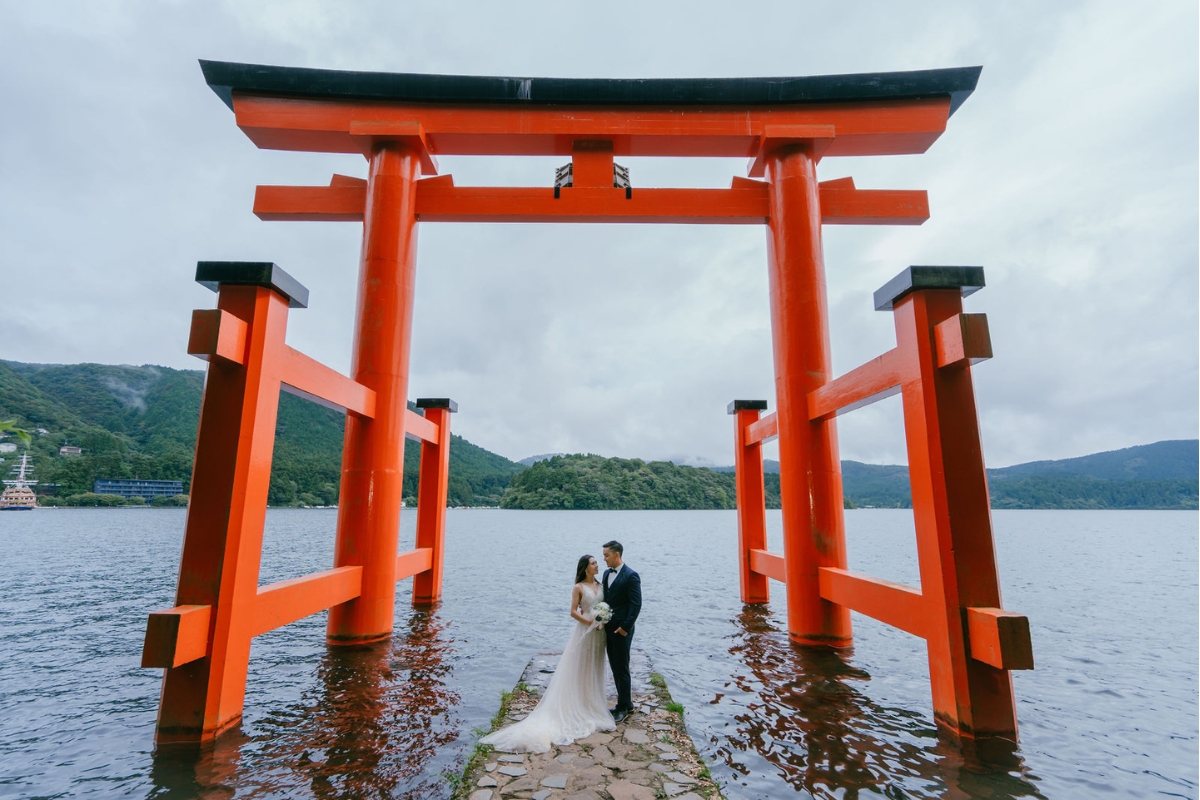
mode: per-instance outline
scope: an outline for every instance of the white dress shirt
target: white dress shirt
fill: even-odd
[[[624,564],[623,563],[617,567],[612,569],[612,572],[608,576],[607,580],[605,584],[605,589],[610,588],[612,583],[616,578],[620,572],[623,568]]]

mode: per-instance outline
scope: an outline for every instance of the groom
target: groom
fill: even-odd
[[[619,723],[633,710],[629,664],[631,643],[635,623],[641,607],[641,587],[639,575],[623,563],[623,546],[615,540],[603,545],[603,557],[608,568],[604,573],[602,580],[605,589],[604,598],[612,610],[612,617],[605,625],[607,653],[617,692],[617,703],[612,712],[615,721]]]

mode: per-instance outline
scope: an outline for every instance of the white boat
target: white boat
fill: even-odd
[[[6,487],[0,495],[0,511],[21,510],[31,510],[38,507],[35,495],[31,487],[38,483],[32,479],[32,467],[29,461],[28,452],[22,454],[20,462],[14,466],[12,472],[16,478],[3,480]]]

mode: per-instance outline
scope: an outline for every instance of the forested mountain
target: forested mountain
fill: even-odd
[[[987,471],[993,508],[1054,509],[1197,509],[1200,492],[1200,443],[1196,440],[1169,441],[1060,461],[1043,461]],[[710,470],[660,462],[574,455],[541,460],[514,478],[502,501],[505,508],[734,508],[733,467]],[[842,461],[843,491],[846,507],[911,508],[908,467]],[[767,508],[780,508],[778,462],[764,464]]]
[[[907,466],[865,464],[854,461],[843,461],[841,465],[843,478],[843,494],[858,506],[889,507],[911,507],[911,500]]]
[[[1200,440],[1165,441],[1064,460],[1031,462],[987,471],[992,508],[1092,509],[1128,508],[1196,509],[1200,493]],[[873,465],[843,460],[844,495],[858,506],[889,507],[912,507],[907,466]]]
[[[152,366],[131,367],[90,364],[44,365],[0,361],[0,420],[16,418],[20,427],[47,432],[33,437],[31,450],[38,479],[44,484],[58,484],[56,493],[62,497],[91,491],[95,478],[175,479],[189,485],[204,372]],[[269,501],[274,505],[328,505],[337,503],[344,415],[284,393],[280,400]],[[450,505],[497,505],[510,477],[523,467],[452,434],[449,494]],[[411,442],[405,447],[405,495],[415,498],[419,448]],[[66,443],[84,449],[81,456],[58,456],[59,448]]]
[[[524,471],[514,476],[501,502],[502,508],[523,509],[663,510],[732,509],[736,506],[734,476],[729,473],[659,461],[645,462],[639,459],[606,458],[598,455],[558,455],[538,461]],[[765,474],[766,506],[779,509],[779,479],[777,474]]]
[[[189,484],[204,372],[151,366],[42,365],[0,361],[0,420],[16,419],[19,427],[46,432],[33,437],[31,450],[38,479],[61,497],[90,492],[96,478],[174,479]],[[502,505],[507,508],[734,508],[735,499],[732,468],[703,469],[660,462],[578,455],[531,456],[529,468],[453,436],[451,445],[449,499],[451,505]],[[994,508],[1197,508],[1200,441],[1168,441],[1064,460],[1035,462],[987,471]],[[328,505],[337,503],[344,415],[287,394],[281,395],[269,499],[272,505]],[[850,507],[911,507],[907,467],[843,462],[842,466],[845,500]],[[405,448],[405,496],[415,498],[419,449],[412,441]],[[767,507],[779,508],[778,462],[766,463]],[[59,456],[59,448],[66,443],[84,449],[81,456]]]
[[[513,478],[502,502],[503,508],[538,509],[727,509],[735,507],[734,485],[731,476],[706,469],[676,465],[669,462],[645,462],[638,459],[607,458],[596,455],[558,455],[537,462]]]
[[[1075,458],[1052,461],[1036,461],[988,471],[993,478],[1014,479],[1033,475],[1054,476],[1073,476],[1104,480],[1168,480],[1196,478],[1200,463],[1200,442],[1193,440],[1169,440],[1112,451],[1108,451]]]

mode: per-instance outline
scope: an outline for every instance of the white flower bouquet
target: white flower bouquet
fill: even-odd
[[[606,623],[612,618],[612,608],[606,603],[602,601],[596,603],[593,608],[594,620],[599,623]]]

